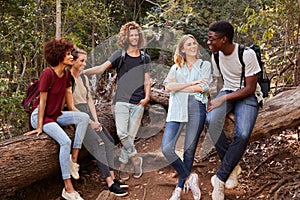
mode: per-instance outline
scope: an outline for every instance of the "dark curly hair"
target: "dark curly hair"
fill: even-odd
[[[122,26],[118,35],[118,44],[121,48],[126,50],[128,47],[128,41],[130,29],[131,30],[137,29],[139,34],[139,39],[138,46],[139,48],[143,48],[144,47],[146,42],[144,34],[142,31],[142,29],[139,24],[134,21],[132,21],[127,23]]]
[[[59,65],[59,63],[63,61],[66,55],[66,53],[70,51],[70,52],[74,49],[74,45],[73,43],[69,41],[64,39],[60,39],[52,38],[51,40],[45,43],[43,49],[44,53],[44,57],[46,61],[50,66],[54,67],[58,65]]]
[[[234,35],[234,28],[231,23],[230,23],[226,21],[221,20],[216,22],[215,22],[211,24],[210,23],[209,30],[210,31],[214,32],[223,37],[224,36],[226,36],[227,37],[229,42],[232,43]]]

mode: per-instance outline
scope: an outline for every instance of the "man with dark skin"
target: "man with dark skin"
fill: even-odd
[[[242,157],[245,151],[252,131],[256,121],[259,107],[258,103],[261,99],[261,95],[260,88],[257,82],[260,69],[255,53],[252,49],[246,48],[243,53],[243,58],[245,65],[245,76],[241,83],[242,66],[239,60],[238,53],[239,44],[233,42],[234,30],[233,26],[229,22],[223,21],[218,21],[211,24],[209,28],[207,43],[212,53],[218,52],[220,71],[217,67],[214,57],[212,55],[213,75],[218,78],[218,82],[223,81],[223,87],[215,98],[210,101],[207,108],[207,118],[208,132],[215,146],[221,161],[221,165],[211,180],[214,189],[212,195],[213,200],[224,200],[224,188],[235,188],[238,184],[237,176],[241,173],[241,168],[238,164]],[[235,116],[235,135],[233,140],[229,141],[223,130],[224,121],[227,114],[232,112]]]

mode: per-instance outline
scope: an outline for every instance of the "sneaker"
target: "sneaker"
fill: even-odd
[[[123,183],[119,180],[117,179],[112,180],[115,182],[113,183],[117,183],[115,184],[119,185],[120,188],[128,188],[129,187],[128,184]]]
[[[114,183],[109,187],[109,191],[116,196],[117,196],[121,197],[126,195],[129,193],[124,189],[120,188],[118,184]]]
[[[136,178],[140,178],[142,175],[142,165],[143,161],[142,157],[138,157],[137,160],[138,160],[138,164],[135,164],[134,167],[134,172],[133,177]]]
[[[180,200],[181,192],[182,192],[182,188],[178,187],[176,187],[174,191],[173,190],[172,195],[170,199],[168,200]]]
[[[73,162],[72,159],[71,154],[70,157],[70,173],[73,178],[77,180],[78,178],[79,180],[79,172],[78,174],[79,170],[79,164]]]
[[[184,186],[184,190],[187,191],[190,189],[191,189],[193,196],[194,200],[200,200],[201,196],[201,192],[198,184],[198,175],[196,174],[191,174],[189,178],[185,183]]]
[[[66,192],[65,189],[65,187],[62,192],[62,197],[67,200],[84,200],[79,194],[79,193],[75,191],[76,192],[70,193]]]
[[[126,181],[129,180],[129,175],[127,171],[122,171],[125,169],[119,169],[119,177],[122,181]]]
[[[212,194],[212,200],[224,200],[225,197],[224,192],[225,183],[219,179],[215,174],[213,177],[212,175],[211,182],[214,188]]]
[[[233,169],[233,170],[230,175],[226,182],[225,181],[225,186],[227,189],[231,189],[235,188],[238,184],[238,177],[242,171],[242,169],[239,164]]]

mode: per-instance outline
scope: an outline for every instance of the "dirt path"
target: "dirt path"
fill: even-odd
[[[234,189],[225,191],[226,200],[243,199],[243,200],[266,199],[282,199],[286,200],[295,199],[300,199],[300,154],[299,135],[300,131],[297,127],[296,129],[283,131],[282,133],[273,135],[271,138],[250,144],[240,164],[243,170],[239,178],[240,183],[238,187]],[[135,200],[165,200],[169,199],[177,182],[176,172],[169,166],[161,155],[156,151],[160,148],[162,132],[153,137],[146,139],[139,139],[136,143],[137,148],[144,158],[144,170],[147,171],[140,179],[135,179],[131,177],[127,182],[130,186],[128,196],[122,198],[113,196],[105,189],[105,185],[100,180],[99,172],[94,161],[85,162],[80,171],[81,177],[78,181],[73,181],[75,187],[86,200],[118,200],[122,199]],[[59,174],[53,178],[42,181],[30,187],[18,192],[11,200],[42,200],[46,199],[60,200],[61,188],[63,188],[62,182]],[[207,200],[211,199],[212,187],[210,181],[211,176],[215,173],[220,163],[216,154],[214,153],[202,161],[194,163],[193,172],[197,173],[199,177],[199,183],[202,194],[202,200]],[[181,200],[193,200],[191,190],[187,194],[182,195]],[[199,145],[196,155],[199,155]]]

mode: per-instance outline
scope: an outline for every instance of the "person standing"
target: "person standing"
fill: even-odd
[[[150,101],[150,97],[151,87],[150,82],[151,60],[149,55],[139,49],[145,47],[145,39],[141,27],[136,22],[132,21],[122,26],[118,35],[118,43],[122,50],[117,50],[101,65],[82,71],[86,74],[99,74],[111,68],[116,69],[117,73],[117,87],[114,99],[115,103],[114,110],[114,114],[117,132],[117,134],[122,144],[121,153],[119,158],[120,164],[120,179],[124,181],[129,179],[129,175],[125,167],[127,163],[131,160],[134,167],[134,172],[133,177],[138,178],[142,176],[142,165],[143,161],[142,157],[137,156],[137,151],[134,144],[134,140],[138,131],[146,104]]]
[[[37,134],[38,135],[44,132],[57,142],[60,146],[59,157],[60,166],[64,183],[64,187],[62,193],[62,197],[68,200],[82,200],[81,196],[74,190],[71,180],[71,176],[75,179],[79,179],[79,166],[77,163],[78,156],[88,125],[89,117],[86,113],[73,111],[72,101],[71,80],[71,72],[65,67],[73,64],[73,57],[71,54],[72,49],[74,48],[72,43],[66,40],[54,38],[44,44],[44,57],[50,67],[44,70],[41,75],[38,89],[40,90],[39,100],[34,106],[34,110],[31,115],[31,125],[35,130],[25,133],[25,135]],[[62,126],[70,125],[71,124],[76,124],[75,136],[71,156],[71,140],[69,137],[61,127]],[[69,111],[62,111],[62,107],[66,101]]]
[[[75,49],[71,52],[74,59],[74,63],[71,68],[71,72],[74,79],[73,98],[75,107],[80,111],[87,113],[90,117],[89,123],[85,137],[83,143],[86,148],[96,159],[97,165],[102,178],[106,181],[108,189],[112,193],[117,196],[124,196],[129,193],[123,188],[128,188],[128,185],[120,182],[115,176],[114,171],[114,145],[115,141],[105,127],[98,121],[98,117],[96,111],[95,105],[90,92],[89,87],[89,82],[87,76],[83,74],[80,75],[80,73],[84,68],[86,64],[87,54],[86,52],[80,49]]]
[[[209,91],[209,84],[211,81],[211,66],[210,62],[200,59],[200,51],[198,42],[193,35],[188,34],[182,36],[177,45],[174,57],[174,64],[171,68],[164,82],[165,90],[170,93],[168,113],[166,121],[166,125],[162,140],[162,152],[170,164],[175,169],[179,176],[179,180],[170,200],[179,200],[183,188],[192,190],[194,199],[200,200],[201,196],[201,192],[198,183],[198,175],[195,173],[191,173],[196,149],[200,135],[204,127],[206,115],[206,105],[208,101]],[[182,130],[185,125],[186,127],[186,133],[184,139],[184,149],[183,160],[175,153],[175,147]]]
[[[218,52],[219,56],[219,64],[220,72],[217,66],[213,55],[212,57],[213,69],[213,75],[220,78],[218,80],[224,82],[223,86],[216,98],[212,99],[208,105],[207,112],[207,118],[208,132],[215,146],[221,161],[221,165],[214,176],[210,179],[214,188],[212,195],[212,200],[224,200],[224,188],[233,188],[239,184],[237,178],[241,171],[239,163],[246,149],[249,139],[257,118],[259,106],[258,102],[259,100],[255,94],[260,93],[260,89],[257,83],[260,67],[254,51],[249,48],[244,49],[243,60],[245,64],[245,75],[242,80],[242,66],[239,60],[238,52],[239,44],[233,42],[234,32],[234,28],[228,21],[218,21],[213,23],[209,26],[208,39],[207,43],[212,53]],[[224,132],[223,128],[225,117],[230,112],[234,113],[235,119],[235,134],[233,140],[229,141]]]

